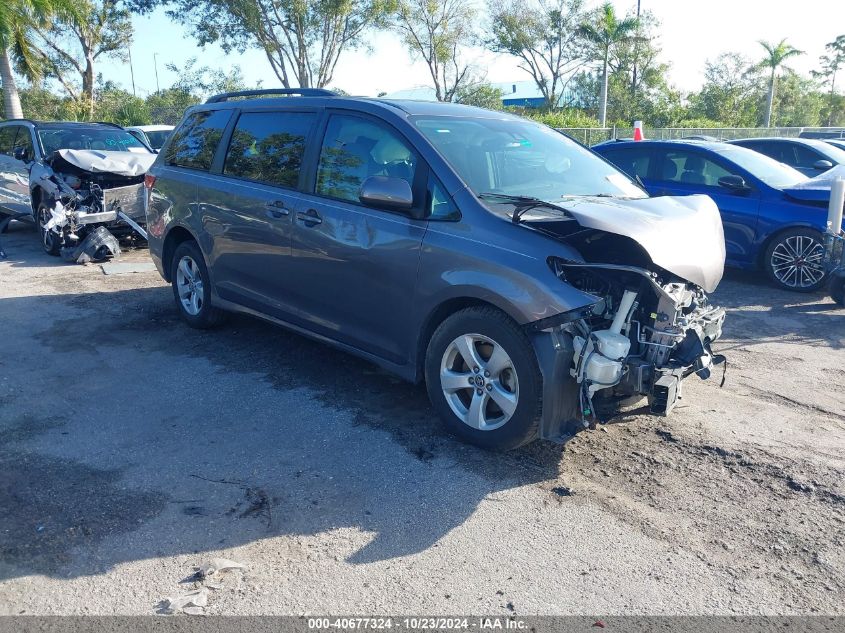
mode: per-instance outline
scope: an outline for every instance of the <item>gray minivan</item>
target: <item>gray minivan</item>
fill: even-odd
[[[562,441],[593,421],[598,402],[647,397],[654,414],[668,414],[680,396],[683,379],[694,373],[705,379],[719,358],[709,347],[720,335],[725,310],[709,304],[706,296],[721,279],[725,254],[720,213],[707,196],[651,198],[634,182],[595,153],[545,126],[508,114],[452,104],[341,97],[323,89],[247,91],[216,96],[188,111],[146,175],[149,249],[161,276],[172,284],[176,306],[187,324],[204,329],[218,324],[228,310],[255,315],[359,355],[411,381],[425,381],[432,403],[449,428],[464,439],[489,448],[508,449],[540,437]]]

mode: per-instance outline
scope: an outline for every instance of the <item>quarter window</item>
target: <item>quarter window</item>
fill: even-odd
[[[330,197],[357,202],[361,185],[367,177],[379,175],[405,179],[412,188],[416,167],[416,157],[409,147],[395,134],[382,125],[356,117],[342,116],[333,116],[329,121],[322,146],[317,175],[316,193]]]
[[[293,188],[297,186],[307,139],[315,117],[312,113],[263,112],[242,114],[235,127],[224,164],[224,173],[234,176],[265,183]]]
[[[435,176],[430,175],[428,186],[428,219],[435,220],[457,220],[461,218],[460,213],[450,197]]]
[[[231,114],[228,110],[198,112],[189,116],[185,123],[174,135],[165,152],[166,164],[202,170],[208,170],[211,165],[215,152]]]

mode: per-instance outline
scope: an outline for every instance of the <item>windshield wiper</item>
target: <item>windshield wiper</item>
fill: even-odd
[[[532,209],[537,208],[547,208],[563,212],[566,216],[571,217],[571,214],[564,208],[551,202],[546,201],[536,197],[513,195],[491,192],[483,192],[478,194],[477,198],[484,199],[497,200],[505,203],[514,205],[514,211],[511,218],[513,223],[519,223],[523,214]]]

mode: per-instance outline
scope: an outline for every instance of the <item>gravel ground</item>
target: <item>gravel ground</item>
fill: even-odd
[[[482,613],[509,614],[844,614],[845,597],[845,312],[820,294],[798,295],[776,291],[755,276],[730,272],[713,299],[730,308],[723,340],[716,346],[729,357],[727,382],[689,380],[684,400],[669,419],[652,418],[635,409],[561,447],[541,442],[505,455],[491,454],[459,443],[442,432],[421,386],[410,386],[357,359],[254,319],[237,316],[216,332],[193,332],[178,321],[169,289],[154,272],[104,276],[99,266],[68,265],[40,253],[33,228],[15,223],[3,238],[10,256],[0,266],[0,554],[0,614],[153,614],[162,599],[189,590],[194,567],[217,555],[245,563],[247,570],[228,572],[210,593],[207,614]],[[146,261],[146,251],[134,251],[124,261]]]

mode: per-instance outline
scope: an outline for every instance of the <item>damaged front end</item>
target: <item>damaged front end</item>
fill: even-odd
[[[651,413],[667,416],[682,397],[682,380],[694,373],[704,380],[710,376],[713,364],[724,359],[711,351],[711,343],[721,337],[725,308],[710,305],[703,290],[692,283],[662,278],[658,273],[639,267],[607,264],[567,262],[553,257],[550,264],[560,279],[597,297],[597,302],[579,314],[579,318],[560,326],[560,331],[572,337],[573,361],[569,372],[579,385],[579,400],[582,422],[596,417],[594,399],[597,395],[603,400],[627,400],[636,396],[647,396]]]
[[[45,161],[37,178],[37,186],[43,191],[37,217],[43,238],[58,247],[58,252],[68,261],[83,263],[117,257],[120,253],[120,242],[136,244],[146,241],[143,179],[146,171],[155,159],[154,155],[75,150],[58,150]]]
[[[595,298],[594,302],[532,325],[536,333],[550,337],[558,360],[557,380],[570,382],[562,387],[568,394],[557,398],[569,406],[558,410],[558,419],[545,422],[542,436],[551,439],[564,439],[599,419],[596,408],[647,398],[650,412],[659,415],[668,415],[682,396],[683,379],[695,374],[706,380],[714,367],[725,359],[712,351],[711,344],[721,336],[725,310],[709,303],[705,290],[713,291],[721,278],[724,265],[724,240],[718,211],[708,198],[696,197],[632,200],[586,201],[566,207],[566,218],[535,218],[524,225],[573,246],[583,258],[548,257],[548,265],[560,280]]]

